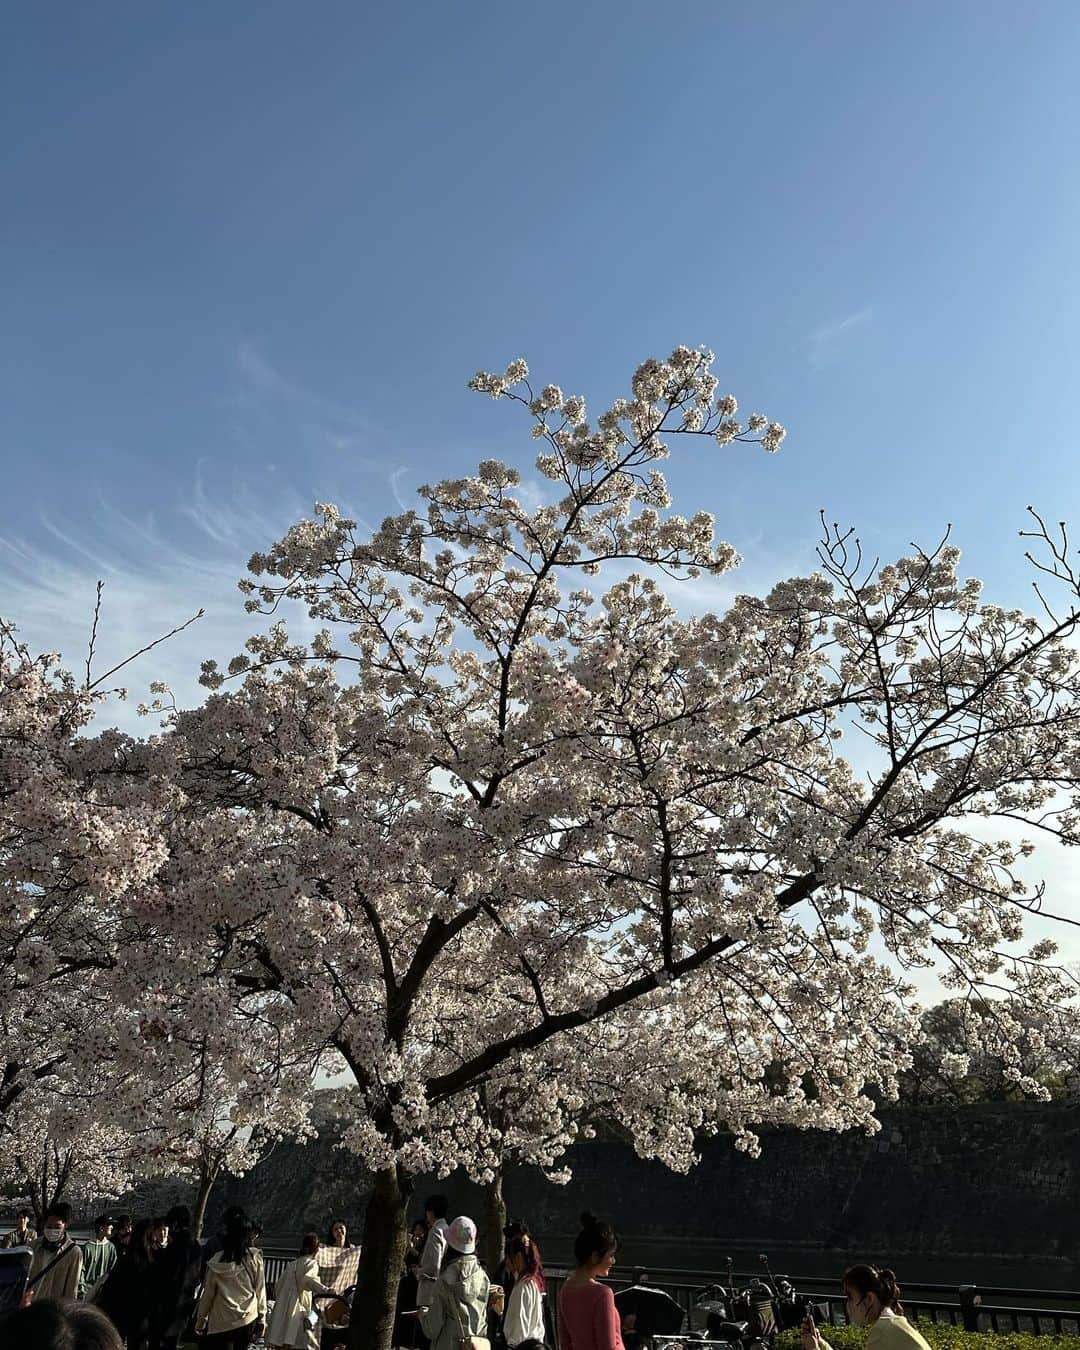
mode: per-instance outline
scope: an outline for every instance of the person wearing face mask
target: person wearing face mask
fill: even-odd
[[[67,1232],[70,1221],[70,1206],[64,1203],[55,1203],[49,1207],[45,1220],[42,1237],[35,1246],[28,1283],[28,1287],[34,1299],[74,1299],[78,1291],[83,1261],[81,1250],[73,1241]]]
[[[858,1264],[848,1269],[841,1280],[846,1302],[846,1316],[850,1324],[870,1328],[866,1340],[866,1350],[929,1350],[928,1343],[903,1315],[899,1287],[893,1270]],[[820,1334],[811,1315],[802,1323],[801,1336],[803,1350],[833,1350]]]

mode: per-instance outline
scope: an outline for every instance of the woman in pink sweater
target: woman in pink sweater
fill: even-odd
[[[559,1334],[560,1350],[623,1350],[620,1323],[611,1288],[598,1282],[610,1273],[617,1253],[618,1239],[611,1225],[585,1212],[582,1216],[582,1230],[575,1241],[574,1250],[577,1267],[564,1284],[559,1295]]]

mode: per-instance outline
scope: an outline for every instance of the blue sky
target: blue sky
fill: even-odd
[[[536,374],[599,402],[620,393],[638,360],[682,342],[714,347],[721,386],[790,427],[779,457],[693,445],[671,461],[677,505],[711,509],[746,559],[743,587],[811,566],[819,505],[885,555],[936,538],[947,520],[991,597],[1025,603],[1029,581],[1017,535],[1027,502],[1080,524],[1074,424],[1076,373],[1080,8],[1063,3],[711,3],[383,4],[187,4],[8,5],[0,34],[3,210],[0,214],[0,432],[6,489],[0,512],[0,607],[34,643],[80,656],[97,576],[106,577],[105,656],[205,605],[203,625],[141,666],[132,687],[163,674],[187,691],[200,655],[230,656],[245,631],[233,585],[247,558],[317,499],[339,500],[369,521],[382,517],[422,479],[467,469],[492,452],[527,465],[530,445],[506,410],[464,390],[470,373],[524,354]]]

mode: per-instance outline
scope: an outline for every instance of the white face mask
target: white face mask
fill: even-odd
[[[44,1231],[46,1240],[53,1243],[58,1243],[63,1238],[64,1232],[64,1227],[46,1227]]]

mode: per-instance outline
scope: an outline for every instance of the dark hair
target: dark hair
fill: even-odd
[[[54,1217],[61,1220],[66,1225],[70,1224],[71,1214],[71,1206],[65,1202],[55,1202],[47,1208],[45,1216],[46,1220],[50,1217]]]
[[[338,1218],[331,1221],[328,1226],[326,1241],[327,1245],[333,1245],[334,1241],[333,1236],[333,1229],[339,1225],[344,1228],[346,1241],[348,1240],[348,1224],[342,1219]]]
[[[18,1210],[16,1213],[16,1219],[24,1218],[29,1219],[33,1217],[31,1210],[24,1208]]]
[[[320,1240],[316,1232],[308,1231],[302,1238],[299,1250],[300,1255],[314,1255],[318,1251],[320,1244]]]
[[[241,1263],[250,1251],[252,1243],[252,1227],[250,1221],[242,1209],[235,1207],[227,1213],[224,1230],[221,1254],[224,1261],[228,1262]]]
[[[546,1292],[546,1281],[539,1249],[534,1239],[526,1234],[511,1238],[506,1249],[507,1258],[519,1256],[524,1260],[524,1268],[520,1278],[524,1279],[531,1278],[541,1293]]]
[[[635,1286],[649,1283],[649,1274],[647,1269],[639,1266],[634,1269],[632,1282]]]
[[[449,1204],[447,1197],[441,1194],[435,1194],[430,1196],[425,1200],[424,1205],[425,1213],[430,1212],[434,1214],[436,1219],[445,1218],[448,1212]]]
[[[129,1213],[122,1213],[114,1216],[114,1227],[119,1228],[132,1226],[132,1215]]]
[[[170,1228],[187,1230],[191,1228],[192,1221],[190,1209],[184,1205],[175,1205],[168,1212],[165,1219]]]
[[[151,1236],[152,1220],[145,1218],[138,1220],[133,1229],[128,1249],[132,1258],[138,1265],[147,1265],[152,1261]]]
[[[526,1221],[519,1219],[511,1219],[503,1228],[503,1234],[505,1238],[509,1240],[515,1238],[530,1235],[530,1229]]]
[[[113,1219],[108,1215],[103,1214],[96,1217],[93,1222],[93,1226],[95,1233],[106,1227],[113,1225]]]
[[[900,1290],[895,1273],[889,1268],[880,1269],[869,1265],[855,1265],[846,1270],[842,1278],[842,1287],[855,1290],[863,1298],[872,1293],[878,1298],[883,1309],[890,1309],[901,1315],[903,1310],[900,1300]]]
[[[170,1225],[167,1216],[155,1215],[150,1218],[150,1226],[152,1229],[161,1228],[169,1228]]]
[[[589,1264],[594,1255],[605,1256],[618,1250],[618,1236],[611,1225],[586,1211],[581,1214],[581,1230],[575,1240],[573,1249],[575,1258],[579,1265]]]
[[[30,1307],[10,1311],[0,1317],[0,1342],[6,1345],[18,1345],[21,1350],[124,1350],[123,1340],[106,1314],[94,1305],[66,1300],[41,1299],[34,1301]]]

